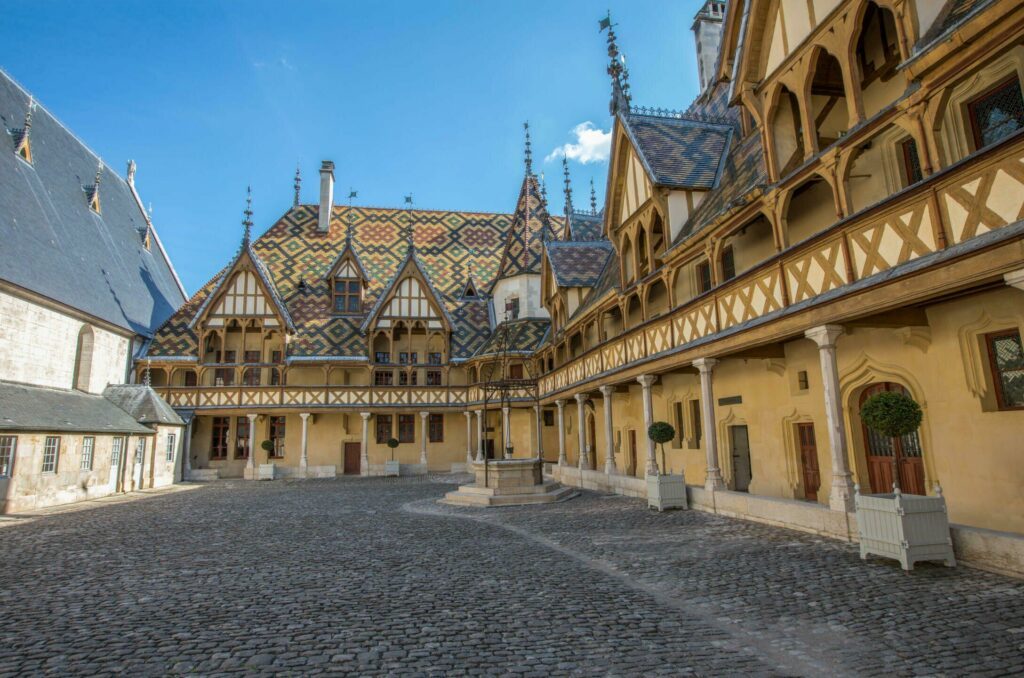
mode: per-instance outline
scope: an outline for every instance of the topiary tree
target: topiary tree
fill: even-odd
[[[394,451],[399,445],[399,441],[394,437],[388,439],[386,444],[391,450],[391,461],[394,461]]]
[[[863,404],[860,411],[860,416],[865,426],[874,431],[889,438],[898,438],[916,432],[922,422],[923,414],[918,403],[904,393],[892,391],[884,391],[869,397]],[[893,459],[893,471],[894,487],[899,488],[897,460],[894,454]]]
[[[648,437],[654,442],[660,446],[662,457],[662,470],[667,470],[664,447],[664,443],[671,441],[675,435],[675,429],[667,422],[658,421],[653,423],[648,430]]]
[[[274,445],[272,441],[268,439],[263,441],[260,445],[261,448],[268,453],[268,463],[273,453],[274,449]]]

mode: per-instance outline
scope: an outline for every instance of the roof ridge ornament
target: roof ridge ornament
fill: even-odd
[[[251,218],[253,214],[252,207],[252,199],[251,184],[247,188],[246,207],[243,212],[244,218],[242,223],[244,228],[243,237],[243,247],[248,247],[251,240],[251,230],[253,223]]]
[[[84,187],[86,194],[89,208],[95,212],[100,214],[100,198],[99,193],[103,164],[101,159],[97,158],[97,167],[93,185]]]
[[[597,215],[597,203],[595,187],[593,177],[590,177],[590,194],[591,214],[595,216]]]
[[[294,195],[293,206],[298,207],[300,203],[301,185],[302,180],[301,177],[300,165],[297,163],[294,180]]]
[[[605,18],[599,20],[599,32],[608,31],[607,39],[609,64],[606,70],[612,81],[612,96],[609,107],[610,114],[614,116],[619,113],[628,113],[631,101],[629,79],[629,73],[625,66],[625,57],[621,54],[617,44],[617,37],[614,30],[614,25],[609,10]]]
[[[532,156],[531,141],[529,125],[529,121],[525,121],[523,124],[525,135],[525,148],[524,152],[525,170],[527,176],[532,175],[533,174],[532,167]]]
[[[31,153],[30,138],[33,114],[35,107],[34,97],[30,95],[29,101],[25,117],[25,121],[23,126],[20,130],[16,129],[10,130],[15,142],[15,152],[25,160],[31,164]]]
[[[562,163],[563,165],[564,180],[565,210],[566,217],[573,212],[571,179],[570,174],[567,156],[563,155]]]

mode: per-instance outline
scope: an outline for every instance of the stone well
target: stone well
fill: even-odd
[[[554,481],[543,479],[542,462],[534,458],[524,459],[491,460],[484,462],[475,462],[470,466],[476,480],[472,484],[460,486],[457,491],[447,493],[441,503],[469,506],[503,506],[550,503],[570,498],[576,494],[572,488],[565,487]]]

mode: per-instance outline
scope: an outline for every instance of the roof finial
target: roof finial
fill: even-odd
[[[620,112],[629,113],[630,98],[628,77],[628,71],[625,67],[625,58],[620,52],[617,45],[617,39],[609,10],[605,18],[599,20],[599,32],[608,31],[607,43],[608,47],[609,64],[606,70],[612,80],[612,97],[609,108],[612,116]]]
[[[545,174],[542,170],[540,177],[540,186],[541,198],[543,203],[546,208],[547,206],[547,194]]]
[[[591,215],[597,215],[597,203],[595,187],[593,177],[591,177],[590,182],[590,193]]]
[[[242,223],[244,227],[243,244],[245,247],[250,243],[251,235],[251,229],[253,224],[251,219],[253,212],[251,207],[252,201],[251,185],[247,186],[246,208],[243,213],[245,218]]]
[[[147,358],[146,364],[146,368],[144,372],[144,380],[143,382],[144,386],[149,387],[151,386],[151,359]]]
[[[94,191],[98,192],[101,180],[101,176],[103,165],[101,160],[98,160],[97,168],[94,179]]]
[[[355,217],[353,210],[353,199],[358,198],[358,192],[351,187],[348,196],[348,210],[346,218],[347,218],[346,238],[346,246],[351,247],[353,224]]]
[[[136,173],[137,167],[135,161],[130,159],[127,165],[126,180],[129,185],[134,185],[134,178]]]
[[[294,195],[293,206],[298,207],[300,203],[301,183],[301,173],[299,164],[297,162],[294,181]]]
[[[30,96],[28,106],[25,117],[24,127],[20,130],[12,130],[12,134],[15,142],[15,152],[19,154],[24,159],[31,163],[30,135],[31,131],[33,113],[35,105],[34,98]]]
[[[568,161],[566,156],[563,156],[563,161],[565,204],[565,212],[566,216],[570,215],[573,211],[572,202],[572,194],[571,181]]]
[[[24,132],[27,137],[31,129],[33,115],[35,106],[34,97],[33,95],[30,95],[29,103],[27,108],[24,126]]]
[[[523,125],[525,133],[525,150],[524,154],[526,175],[532,175],[532,154],[530,133],[528,120]]]

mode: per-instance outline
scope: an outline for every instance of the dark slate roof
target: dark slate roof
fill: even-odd
[[[145,424],[182,425],[186,422],[150,387],[138,384],[108,385],[103,393],[104,397],[132,416],[137,422]]]
[[[550,242],[546,244],[547,255],[557,284],[561,287],[593,287],[599,279],[613,248],[609,241],[596,241],[592,242]]]
[[[480,356],[498,354],[502,349],[504,343],[504,350],[514,352],[533,352],[539,347],[547,336],[550,326],[549,319],[531,318],[524,318],[502,322],[475,355]]]
[[[547,211],[536,176],[531,173],[524,177],[510,229],[507,234],[506,242],[499,270],[498,278],[510,277],[523,274],[540,274],[543,242],[556,239],[553,222]]]
[[[104,433],[153,434],[152,430],[139,423],[129,414],[103,396],[83,393],[78,391],[56,389],[5,382],[0,382],[0,430],[21,431]]]
[[[947,32],[953,29],[976,11],[981,11],[984,7],[993,4],[996,0],[949,0],[933,24],[919,42],[919,45],[928,45]]]
[[[586,212],[575,211],[567,217],[570,239],[574,241],[596,241],[604,239],[603,223],[604,215],[603,209],[597,214],[593,214]]]
[[[732,129],[729,125],[714,124],[686,118],[631,114],[623,117],[625,128],[655,184],[676,188],[709,189],[716,185],[722,162],[729,145]]]
[[[101,169],[100,194],[101,214],[94,213],[88,206],[87,189],[93,185],[99,159],[42,106],[35,105],[30,136],[33,164],[29,164],[14,152],[16,142],[10,131],[23,128],[30,96],[4,72],[0,70],[0,118],[6,131],[0,133],[0,278],[138,334],[149,336],[187,299],[156,237],[149,251],[142,244],[148,221],[130,185],[104,164]]]
[[[618,253],[612,248],[603,270],[592,289],[583,302],[572,315],[570,319],[582,316],[587,312],[602,298],[611,291],[619,291],[621,287],[620,282],[620,270]]]

